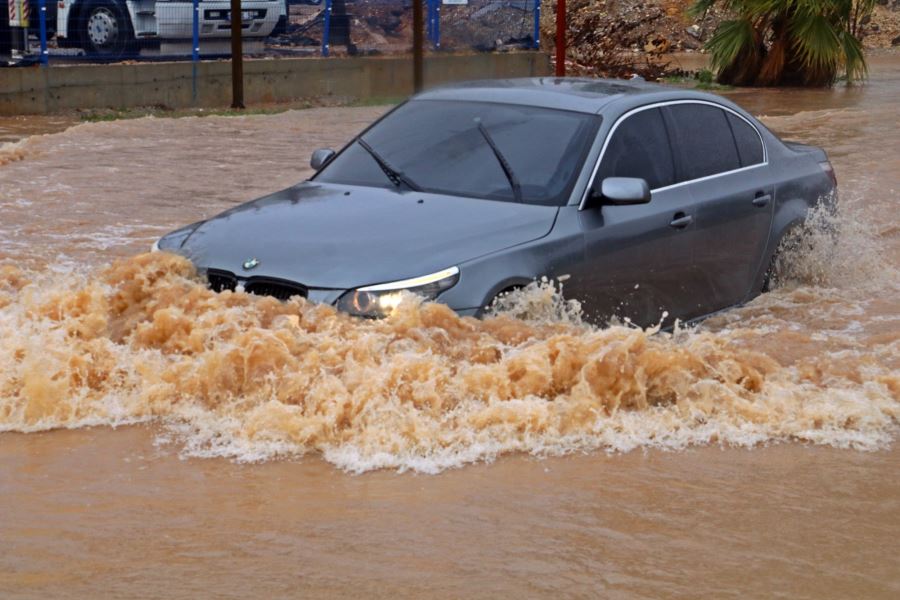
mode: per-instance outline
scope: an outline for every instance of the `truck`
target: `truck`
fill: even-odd
[[[193,1],[187,0],[45,0],[47,39],[56,37],[57,47],[81,49],[88,57],[115,58],[136,54],[143,48],[151,48],[166,44],[183,48],[189,53],[193,34]],[[260,43],[286,21],[286,0],[241,0],[240,22],[245,41]],[[229,0],[199,0],[199,38],[204,52],[227,52],[227,39],[231,36],[231,6]],[[12,50],[28,53],[28,35],[36,35],[39,25],[40,0],[8,0],[6,27],[10,41],[4,41]],[[3,20],[0,20],[0,36],[4,35]]]

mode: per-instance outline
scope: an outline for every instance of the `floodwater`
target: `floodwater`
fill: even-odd
[[[900,59],[876,56],[869,85],[831,90],[752,90],[732,95],[784,138],[824,145],[835,167],[841,188],[840,241],[812,232],[809,252],[796,257],[783,287],[688,331],[657,335],[623,327],[589,328],[546,286],[520,295],[505,314],[483,321],[461,319],[439,306],[406,304],[387,321],[357,322],[320,306],[206,291],[188,265],[173,256],[141,254],[158,235],[304,177],[312,148],[339,145],[386,108],[309,109],[270,116],[149,119],[79,125],[62,132],[31,136],[0,150],[0,597],[412,597],[603,596],[627,598],[688,597],[894,598],[900,594],[900,454],[895,445],[900,419],[900,173]]]
[[[24,115],[22,116],[0,116],[0,144],[17,142],[26,137],[38,134],[54,133],[62,131],[77,123],[77,119],[70,115]]]

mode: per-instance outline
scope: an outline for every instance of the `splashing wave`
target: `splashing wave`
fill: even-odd
[[[361,321],[297,298],[285,303],[240,293],[214,294],[203,285],[190,263],[171,254],[146,254],[117,262],[98,275],[40,275],[5,266],[0,273],[0,431],[34,432],[50,429],[160,421],[190,456],[223,456],[250,461],[316,453],[349,472],[391,467],[431,472],[512,452],[557,454],[598,449],[625,451],[640,447],[682,448],[694,444],[721,443],[747,447],[784,439],[871,450],[891,441],[900,417],[900,376],[876,360],[848,357],[840,370],[784,365],[765,353],[751,350],[726,330],[661,333],[620,326],[594,328],[570,317],[571,309],[546,283],[523,290],[514,305],[531,307],[523,320],[501,313],[485,320],[461,318],[442,305],[407,300],[392,317],[379,321]]]

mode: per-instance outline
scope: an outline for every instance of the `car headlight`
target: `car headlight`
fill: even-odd
[[[164,251],[176,251],[181,248],[187,239],[203,222],[199,222],[169,233],[162,237],[153,244],[151,248],[151,252]]]
[[[346,292],[339,298],[336,305],[338,309],[356,316],[371,318],[379,318],[387,316],[400,304],[404,292],[415,294],[423,297],[428,300],[434,300],[439,294],[455,285],[459,279],[459,268],[454,266],[438,272],[419,277],[387,283],[364,287]]]

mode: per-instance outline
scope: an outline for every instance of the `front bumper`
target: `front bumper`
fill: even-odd
[[[157,36],[161,39],[192,39],[192,17],[193,5],[189,2],[157,2],[156,9]],[[280,4],[270,1],[251,1],[243,0],[241,4],[242,15],[241,22],[243,37],[266,37],[271,33],[278,21]],[[230,37],[230,11],[231,7],[229,2],[204,1],[200,5],[199,38],[217,38]]]

